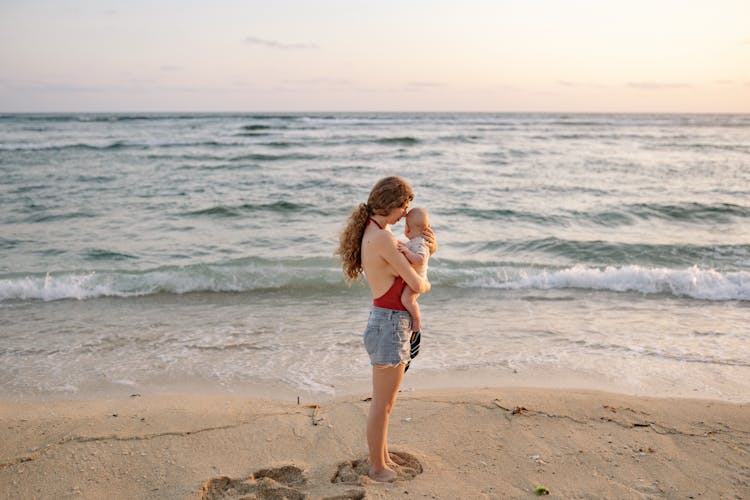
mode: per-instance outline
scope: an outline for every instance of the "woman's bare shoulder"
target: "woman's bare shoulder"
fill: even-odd
[[[395,242],[395,236],[391,232],[387,230],[382,230],[376,228],[372,230],[365,233],[364,237],[374,243],[383,244]]]
[[[396,245],[396,239],[394,235],[390,231],[384,230],[379,230],[374,232],[373,237],[373,243],[379,246],[390,247]]]

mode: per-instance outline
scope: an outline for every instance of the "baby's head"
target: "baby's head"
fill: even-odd
[[[415,207],[408,212],[405,218],[405,226],[404,233],[407,238],[412,239],[422,234],[424,230],[429,227],[429,217],[427,212],[424,208]]]

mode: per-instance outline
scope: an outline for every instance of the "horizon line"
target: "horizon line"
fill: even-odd
[[[361,114],[365,113],[392,114],[573,114],[606,115],[618,114],[625,115],[645,115],[649,114],[668,115],[749,115],[750,111],[729,112],[725,111],[584,111],[562,110],[551,111],[529,110],[489,110],[485,111],[467,110],[367,110],[290,110],[286,111],[258,110],[238,110],[234,111],[226,110],[172,110],[168,111],[142,110],[58,110],[24,111],[8,111],[0,110],[0,115],[65,114],[259,114],[263,113],[270,114],[300,114],[304,113],[317,114]]]

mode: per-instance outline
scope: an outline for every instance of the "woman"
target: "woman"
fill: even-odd
[[[397,478],[387,447],[387,433],[390,414],[403,378],[405,364],[410,358],[411,319],[401,302],[401,295],[405,286],[409,286],[414,292],[425,293],[430,290],[430,284],[417,273],[398,249],[396,241],[388,226],[396,223],[405,215],[413,198],[412,189],[404,179],[395,176],[381,179],[373,188],[367,201],[354,209],[341,236],[337,254],[341,257],[344,272],[349,282],[356,280],[364,273],[373,296],[373,306],[364,335],[364,343],[371,360],[373,393],[367,424],[367,437],[371,467],[368,476],[377,481],[389,482]],[[433,232],[428,228],[423,235],[433,254],[437,247]]]

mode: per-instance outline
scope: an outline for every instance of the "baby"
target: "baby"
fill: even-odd
[[[429,227],[429,219],[427,211],[421,208],[412,208],[407,214],[405,218],[405,225],[404,234],[409,239],[408,243],[398,241],[398,249],[405,256],[415,269],[423,278],[426,277],[427,266],[430,253],[429,247],[421,235],[424,230]],[[412,290],[407,285],[402,293],[401,302],[412,317],[412,332],[419,332],[421,328],[421,315],[417,299],[419,295]]]

